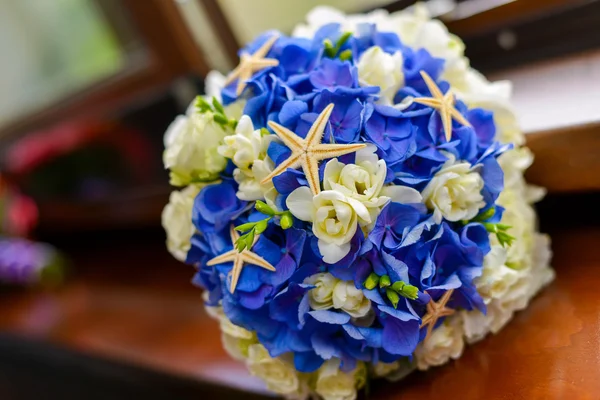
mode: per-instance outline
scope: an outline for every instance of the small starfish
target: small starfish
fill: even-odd
[[[414,102],[428,106],[438,110],[442,121],[446,139],[449,143],[451,139],[452,133],[452,118],[464,126],[472,126],[461,113],[454,107],[455,99],[450,90],[444,95],[430,76],[424,71],[419,71],[433,97],[431,98],[420,97],[413,100]]]
[[[239,235],[232,225],[230,229],[230,235],[232,243],[234,247],[233,249],[212,259],[207,262],[208,267],[227,262],[233,262],[234,266],[230,272],[231,277],[230,292],[233,293],[237,286],[238,281],[245,263],[252,264],[261,267],[270,271],[274,271],[276,270],[270,263],[260,256],[252,252],[248,249],[244,249],[241,253],[235,247],[235,242],[239,239]],[[254,240],[253,246],[258,239],[258,235]]]
[[[279,61],[275,59],[265,58],[266,55],[279,37],[279,35],[273,35],[270,39],[265,42],[259,49],[252,54],[245,53],[245,52],[240,55],[240,63],[228,76],[225,82],[225,87],[237,79],[238,81],[236,91],[236,96],[241,95],[248,81],[254,73],[266,68],[279,65]]]
[[[451,290],[446,291],[437,303],[432,299],[430,301],[427,305],[427,311],[426,315],[422,319],[422,323],[420,327],[421,328],[428,326],[426,340],[431,334],[435,325],[440,318],[454,314],[455,310],[447,308],[446,305],[450,298],[453,293],[454,289],[449,289]]]
[[[292,150],[292,154],[266,177],[261,181],[262,185],[289,168],[296,168],[301,167],[305,174],[313,195],[317,195],[321,190],[320,186],[318,162],[322,160],[336,157],[354,152],[365,147],[366,144],[354,143],[356,144],[322,144],[321,142],[324,131],[334,106],[333,104],[329,104],[319,115],[311,127],[305,138],[301,138],[292,131],[272,121],[268,123],[275,133],[284,143],[288,147]]]

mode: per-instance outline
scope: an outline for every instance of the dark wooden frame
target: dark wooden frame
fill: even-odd
[[[144,61],[123,70],[113,77],[92,86],[82,92],[64,98],[51,106],[33,113],[17,120],[0,130],[1,141],[9,140],[21,134],[59,121],[69,117],[95,115],[117,109],[137,97],[142,97],[147,92],[165,86],[179,76],[191,73],[204,77],[208,72],[209,68],[185,23],[174,1],[160,0],[95,0],[104,5],[101,9],[108,8],[107,3],[117,2],[127,10],[127,16],[134,24],[147,49],[146,53],[138,56]]]

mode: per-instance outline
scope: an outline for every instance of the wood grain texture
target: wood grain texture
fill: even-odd
[[[74,262],[80,273],[66,287],[54,292],[4,292],[0,297],[0,330],[64,346],[89,355],[96,355],[177,375],[260,393],[264,391],[260,382],[249,376],[244,366],[230,359],[221,347],[217,324],[206,315],[201,304],[200,291],[189,285],[190,269],[170,259],[158,242],[146,242],[144,246],[127,244],[115,245],[108,251],[88,245],[72,251]],[[376,382],[373,399],[438,400],[441,393],[460,393],[461,400],[490,399],[595,399],[600,391],[600,382],[597,378],[600,367],[600,304],[600,254],[595,247],[600,240],[600,227],[561,232],[553,237],[557,280],[544,291],[501,332],[467,348],[459,360],[426,373],[415,373],[406,380],[395,384]]]

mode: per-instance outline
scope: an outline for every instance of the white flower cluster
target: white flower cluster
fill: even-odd
[[[179,260],[184,261],[191,246],[191,239],[195,231],[192,221],[192,212],[194,200],[206,181],[214,181],[225,168],[227,163],[227,158],[220,153],[220,149],[230,133],[223,127],[215,122],[211,112],[200,113],[194,100],[189,106],[185,115],[178,116],[168,128],[164,137],[165,150],[163,154],[164,167],[170,171],[171,185],[185,187],[179,191],[175,190],[171,193],[169,202],[165,207],[162,214],[162,224],[167,235],[167,247],[173,256]],[[207,78],[207,98],[215,97],[220,100],[220,93],[224,80],[221,74],[213,72]],[[228,117],[236,119],[240,118],[243,105],[243,101],[238,101],[226,107],[225,111]]]
[[[206,307],[207,313],[219,321],[221,327],[223,344],[228,353],[234,358],[245,362],[250,373],[264,381],[268,389],[289,399],[306,399],[311,395],[315,393],[325,400],[356,400],[358,390],[364,386],[367,377],[365,365],[361,363],[352,371],[346,372],[340,371],[340,360],[334,359],[329,360],[313,373],[301,373],[296,370],[292,358],[284,356],[271,357],[265,347],[259,343],[255,334],[232,324],[224,314],[221,307]]]

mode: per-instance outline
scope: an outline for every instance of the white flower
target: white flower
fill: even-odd
[[[347,373],[343,372],[339,369],[339,360],[332,359],[326,361],[318,371],[315,390],[317,394],[321,396],[324,400],[354,400],[357,396],[357,389],[364,385],[364,376],[365,371],[362,365],[353,371]]]
[[[309,187],[303,186],[296,189],[287,197],[286,204],[292,214],[297,218],[304,221],[312,222],[312,231],[318,239],[318,246],[324,261],[328,263],[334,263],[340,260],[349,253],[351,246],[350,242],[357,230],[359,219],[365,223],[372,223],[368,209],[360,202],[348,197],[337,191],[331,190],[322,191],[314,197]]]
[[[215,70],[211,70],[207,75],[205,79],[205,87],[206,97],[210,99],[215,98],[220,102],[222,101],[221,91],[225,87],[226,77],[220,72]]]
[[[339,280],[329,273],[318,273],[305,279],[304,283],[315,286],[314,288],[309,291],[309,303],[312,310],[323,310],[333,308],[341,310],[347,313],[354,318],[360,318],[366,316],[371,309],[370,300],[365,297],[363,291],[356,288],[353,281],[347,281]]]
[[[476,278],[474,282],[480,295],[481,295],[485,303],[489,303],[493,299],[503,298],[510,289],[512,285],[516,283],[519,278],[519,273],[505,265],[507,257],[506,249],[500,245],[494,245],[484,259],[484,264],[481,277]]]
[[[395,96],[399,89],[404,85],[403,62],[403,57],[400,51],[390,54],[384,52],[382,48],[378,46],[374,46],[365,51],[361,56],[357,65],[360,86],[376,86],[380,87],[379,98],[378,102],[387,105],[393,105]]]
[[[248,354],[247,365],[251,374],[265,381],[268,389],[276,393],[286,396],[290,396],[302,398],[306,396],[307,392],[307,387],[301,380],[296,370],[292,364],[280,358],[272,358],[262,344],[253,344],[248,347]]]
[[[390,201],[402,203],[420,203],[422,198],[419,192],[414,189],[403,186],[384,186],[387,170],[385,161],[377,158],[375,146],[371,145],[356,152],[355,164],[344,164],[335,159],[330,160],[326,165],[324,172],[323,186],[325,190],[334,190],[360,202],[368,209],[370,215],[370,226],[374,223],[382,207]],[[362,226],[369,225],[366,220],[359,220]],[[373,227],[367,226],[367,232]]]
[[[485,183],[479,173],[475,172],[469,163],[463,162],[456,162],[454,156],[450,155],[449,159],[444,165],[441,170],[437,172],[422,192],[423,197],[428,208],[434,211],[434,219],[438,224],[442,221],[442,217],[449,221],[468,220],[474,218],[485,204],[481,191]]]
[[[227,162],[225,158],[216,151],[226,134],[225,130],[213,120],[213,114],[209,112],[201,113],[194,109],[188,116],[179,115],[168,128],[164,139],[166,148],[163,154],[164,167],[170,170],[171,185],[184,186],[193,182],[212,180],[216,179],[218,175],[225,167]]]
[[[304,283],[315,286],[316,287],[309,291],[309,304],[312,310],[323,310],[333,308],[333,291],[338,279],[329,273],[318,273],[305,279]]]
[[[417,363],[417,368],[421,370],[427,370],[429,367],[443,365],[451,359],[458,359],[462,353],[464,346],[463,333],[462,326],[459,319],[455,318],[448,318],[443,324],[434,330],[429,337],[418,345],[414,353]]]
[[[528,268],[531,264],[531,258],[534,234],[536,226],[536,216],[535,211],[531,205],[526,201],[526,194],[524,190],[513,190],[509,188],[505,188],[498,198],[497,203],[505,208],[502,218],[501,223],[510,226],[508,233],[517,239],[507,249],[507,262],[512,268],[519,269],[523,269]],[[494,236],[491,243],[495,243],[496,239]]]
[[[191,185],[180,191],[173,191],[170,196],[169,202],[162,211],[162,225],[166,232],[167,238],[167,247],[170,253],[177,259],[184,262],[191,247],[191,238],[195,232],[195,228],[192,222],[192,211],[195,198],[200,190],[200,186],[196,185]]]
[[[237,196],[242,200],[250,201],[266,199],[270,206],[274,206],[274,200],[277,194],[271,181],[264,184],[260,183],[263,178],[270,174],[274,167],[272,160],[266,155],[270,143],[277,139],[275,135],[265,134],[260,130],[255,130],[252,121],[248,116],[244,115],[240,119],[236,128],[235,134],[227,136],[223,139],[224,144],[218,148],[220,154],[232,160],[236,167],[233,174],[236,181],[239,185]]]
[[[340,279],[334,287],[332,299],[334,308],[342,310],[355,318],[365,317],[371,308],[371,303],[369,299],[365,297],[363,291],[356,288],[353,281],[341,281]]]

